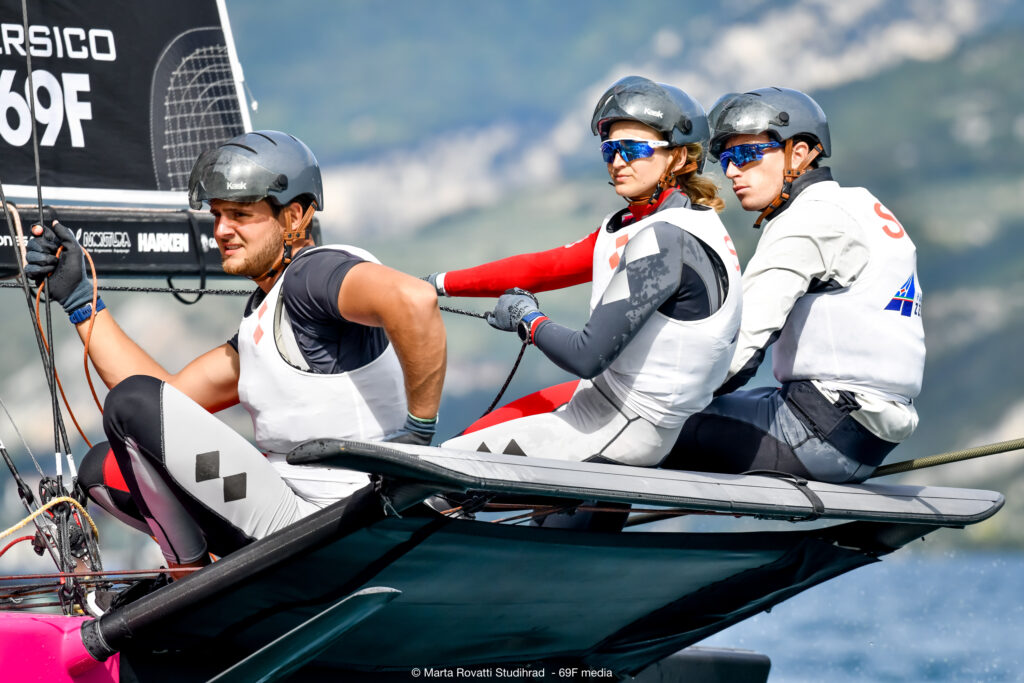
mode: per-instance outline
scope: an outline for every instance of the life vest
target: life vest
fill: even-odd
[[[286,453],[300,443],[317,438],[379,439],[403,425],[407,410],[403,374],[392,343],[373,361],[357,369],[336,374],[312,373],[299,351],[283,302],[283,283],[294,269],[287,268],[258,307],[241,321],[238,337],[238,351],[240,360],[239,399],[252,418],[257,445],[267,453]],[[346,251],[370,262],[379,263],[368,251],[345,245],[334,245],[303,251],[296,260],[316,251],[325,250]]]
[[[680,427],[689,415],[701,410],[711,401],[713,392],[725,379],[735,349],[741,316],[742,291],[739,262],[728,232],[714,211],[685,208],[662,209],[631,225],[609,233],[607,227],[614,214],[605,217],[594,248],[591,312],[603,301],[612,301],[630,297],[626,272],[617,270],[627,243],[633,242],[630,253],[655,254],[660,250],[653,229],[645,229],[655,223],[665,222],[691,234],[718,255],[728,275],[728,293],[720,308],[707,318],[693,321],[676,320],[656,311],[603,374],[607,385],[617,398],[638,414],[659,427]]]
[[[812,229],[816,202],[827,202],[839,207],[859,225],[869,250],[868,265],[848,287],[809,293],[798,299],[788,317],[773,350],[773,372],[780,382],[808,379],[824,381],[830,387],[870,393],[905,403],[920,393],[925,359],[924,331],[921,317],[922,287],[917,274],[915,245],[900,223],[873,195],[863,188],[843,188],[835,183],[821,183],[806,189],[778,220],[796,221],[806,212],[808,229]]]

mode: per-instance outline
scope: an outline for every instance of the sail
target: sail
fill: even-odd
[[[30,65],[43,202],[78,201],[185,207],[188,175],[198,153],[223,140],[252,129],[244,102],[242,79],[223,0],[181,0],[171,3],[149,3],[141,14],[136,0],[108,0],[102,3],[28,2],[26,21],[20,0],[0,0],[0,157],[4,158],[0,178],[8,197],[36,199],[36,174],[29,89]]]

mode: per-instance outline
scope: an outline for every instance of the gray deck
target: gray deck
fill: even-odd
[[[321,440],[305,443],[287,456],[290,463],[335,466],[433,484],[440,490],[478,490],[502,494],[591,499],[612,502],[666,506],[702,512],[715,512],[778,519],[792,519],[815,516],[814,496],[807,496],[794,481],[759,475],[728,475],[531,458],[430,447],[345,440]],[[1000,493],[984,490],[880,484],[840,485],[809,481],[805,486],[822,501],[819,518],[960,526],[980,522],[996,513],[1005,501]]]

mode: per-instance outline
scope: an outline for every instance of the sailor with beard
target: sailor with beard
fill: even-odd
[[[28,246],[28,273],[38,284],[48,277],[50,297],[62,303],[83,339],[92,320],[89,356],[110,391],[105,403],[104,428],[110,443],[94,446],[81,465],[80,480],[92,499],[118,518],[156,538],[170,569],[197,567],[271,533],[368,485],[367,475],[343,470],[287,465],[285,455],[298,444],[315,438],[349,438],[429,444],[433,436],[446,364],[445,334],[434,289],[428,283],[383,266],[365,250],[345,245],[315,247],[308,228],[315,210],[324,208],[320,166],[307,146],[292,136],[274,131],[258,131],[236,137],[199,156],[189,181],[190,205],[197,210],[206,202],[215,220],[214,234],[226,273],[247,277],[257,283],[235,337],[174,372],[166,370],[122,331],[100,299],[92,310],[93,285],[86,273],[82,250],[70,229],[57,223],[45,229],[37,226]],[[258,449],[211,414],[239,402],[251,414]]]

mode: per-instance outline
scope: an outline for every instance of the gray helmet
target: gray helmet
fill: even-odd
[[[717,159],[726,140],[733,135],[766,133],[780,142],[802,135],[811,138],[822,146],[821,158],[830,156],[831,148],[829,128],[826,116],[817,103],[803,92],[787,88],[769,87],[741,93],[730,93],[723,96],[713,106],[709,115],[710,123],[713,130],[709,152],[711,156]]]
[[[630,120],[640,122],[660,132],[673,148],[690,143],[700,143],[706,152],[710,135],[710,128],[703,107],[694,99],[679,88],[655,82],[641,76],[628,76],[614,83],[600,98],[593,113],[591,125],[592,132],[603,140],[607,138],[611,124],[620,120]],[[698,161],[698,172],[702,171],[705,152]]]
[[[242,202],[254,202],[268,198],[279,205],[286,205],[305,196],[315,201],[317,209],[323,209],[323,193],[321,173],[317,160],[309,148],[295,137],[278,131],[262,130],[239,135],[201,154],[193,167],[189,181],[189,204],[194,209],[201,209],[203,201],[214,199]]]

